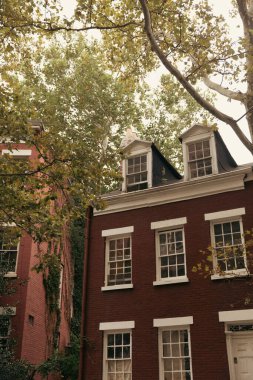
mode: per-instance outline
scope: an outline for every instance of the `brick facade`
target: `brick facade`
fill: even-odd
[[[204,258],[200,250],[206,250],[211,243],[210,230],[210,221],[205,221],[204,214],[228,210],[245,208],[245,215],[241,215],[244,231],[253,228],[253,180],[251,174],[249,179],[243,183],[243,189],[231,191],[228,189],[220,193],[214,193],[210,195],[193,197],[180,201],[163,201],[162,204],[132,208],[129,201],[129,209],[122,212],[111,211],[102,213],[98,212],[88,220],[91,232],[86,237],[89,243],[86,253],[88,262],[84,290],[87,295],[83,318],[83,334],[88,342],[82,350],[80,380],[102,380],[110,378],[103,376],[103,336],[105,332],[98,328],[102,322],[134,321],[135,326],[132,330],[132,380],[157,380],[165,377],[159,377],[158,328],[153,326],[153,319],[174,318],[192,316],[194,322],[190,326],[192,366],[192,379],[197,380],[230,380],[225,329],[225,324],[219,321],[219,311],[252,310],[252,304],[245,304],[245,297],[250,290],[247,277],[213,280],[209,277],[204,279],[204,273],[196,273],[191,269]],[[156,278],[156,257],[155,230],[151,230],[151,223],[170,219],[187,217],[187,222],[184,226],[186,253],[186,263],[188,282],[165,284],[158,286],[152,285]],[[105,244],[106,238],[102,236],[102,231],[119,228],[133,225],[132,242],[132,288],[102,291],[105,279]],[[109,377],[116,380],[121,377]],[[148,190],[140,190],[145,194]]]
[[[48,343],[47,308],[45,300],[45,292],[43,282],[42,274],[31,269],[38,263],[38,250],[37,245],[28,234],[24,233],[20,240],[17,261],[16,277],[12,276],[7,280],[16,284],[16,289],[15,293],[1,298],[1,306],[11,306],[16,308],[16,314],[11,317],[11,336],[15,339],[16,343],[15,347],[16,357],[26,360],[33,364],[39,364],[46,360],[52,353],[52,348]],[[59,331],[59,350],[63,351],[70,340],[70,318],[72,279],[72,264],[68,234],[66,229],[64,232],[62,256],[63,272],[63,278],[61,304],[61,319]],[[25,144],[21,143],[14,146],[15,149],[27,149],[31,150],[31,155],[26,158],[32,160],[37,158],[37,150],[33,147],[27,147]],[[8,149],[8,146],[1,144],[0,149]],[[47,251],[45,243],[42,250]],[[40,378],[37,374],[36,379]]]

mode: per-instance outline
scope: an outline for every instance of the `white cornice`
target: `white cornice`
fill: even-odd
[[[252,172],[252,166],[243,167],[233,171],[220,174],[203,177],[197,179],[175,183],[129,193],[122,193],[115,195],[107,194],[103,198],[108,206],[103,210],[94,210],[94,215],[101,215],[124,211],[140,208],[175,202],[207,196],[225,192],[227,192],[244,189],[244,180],[246,175]]]

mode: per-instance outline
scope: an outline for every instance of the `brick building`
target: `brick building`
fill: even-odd
[[[45,299],[45,289],[43,285],[43,275],[31,269],[38,263],[38,246],[29,235],[24,233],[11,247],[8,243],[8,234],[6,234],[6,229],[11,229],[15,226],[11,223],[0,226],[0,259],[1,263],[8,265],[8,271],[5,275],[9,285],[15,289],[14,293],[0,297],[0,348],[7,346],[12,338],[16,341],[15,348],[16,357],[23,359],[33,364],[39,364],[46,360],[52,353],[53,349],[53,340],[58,339],[57,343],[59,350],[63,350],[69,344],[70,338],[70,327],[72,288],[72,265],[69,241],[67,230],[64,232],[61,262],[62,266],[60,286],[59,311],[60,311],[59,326],[57,338],[52,336],[52,326],[49,326],[48,309]],[[8,154],[15,159],[36,161],[38,157],[38,152],[34,146],[28,146],[23,142],[15,145],[11,151],[7,144],[1,144],[0,148],[1,154]],[[42,126],[40,122],[34,122],[32,126],[36,134],[40,133]],[[41,248],[46,251],[45,243]]]
[[[252,164],[238,166],[230,154],[218,132],[204,126],[195,125],[181,136],[184,159],[184,178],[177,172],[152,143],[140,140],[131,130],[123,141],[124,158],[122,164],[123,179],[122,190],[105,195],[107,206],[104,210],[89,210],[88,221],[86,228],[86,248],[83,315],[83,335],[85,342],[81,355],[80,380],[223,380],[253,379],[253,312],[252,303],[245,303],[245,297],[252,291],[249,285],[249,267],[244,240],[244,231],[253,228],[253,185]],[[213,255],[209,263],[213,269],[212,275],[205,278],[204,273],[195,273],[192,269],[205,257],[201,251],[213,246]]]

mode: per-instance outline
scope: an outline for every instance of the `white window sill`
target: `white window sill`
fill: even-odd
[[[123,289],[128,289],[133,288],[133,284],[122,284],[122,285],[106,286],[102,287],[101,290],[104,291],[118,290]]]
[[[245,269],[241,269],[239,270],[238,270],[226,272],[223,274],[215,274],[211,276],[211,280],[219,280],[228,279],[232,279],[236,277],[246,277],[250,275],[250,273]]]
[[[5,274],[4,277],[5,278],[17,278],[17,274],[14,272],[9,272]]]
[[[181,283],[189,282],[189,281],[188,277],[184,276],[180,277],[178,277],[174,278],[161,280],[155,281],[153,283],[154,286],[167,285]]]

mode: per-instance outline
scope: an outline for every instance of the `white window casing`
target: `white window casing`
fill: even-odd
[[[124,330],[131,329],[135,328],[135,321],[121,321],[117,322],[101,322],[99,325],[99,330],[101,331],[105,331]]]
[[[122,191],[125,192],[127,191],[127,163],[129,158],[133,158],[138,156],[145,155],[147,156],[147,188],[153,187],[152,186],[152,151],[150,147],[147,147],[149,148],[135,150],[129,154],[127,156],[122,162],[122,174],[123,178],[122,187]]]
[[[219,322],[252,322],[253,320],[253,309],[247,309],[243,310],[238,310],[224,311],[220,311],[218,314],[219,318]]]
[[[110,330],[102,330],[103,332],[103,380],[114,379],[132,379],[132,328],[124,329],[118,329],[116,325],[116,329]]]
[[[129,226],[125,227],[117,228],[112,229],[102,230],[102,237],[112,237],[118,235],[126,234],[134,232],[134,226]]]
[[[184,172],[184,180],[187,181],[190,179],[189,171],[188,158],[188,144],[191,143],[195,143],[200,142],[204,140],[209,140],[210,148],[210,152],[212,163],[212,174],[218,174],[217,155],[216,149],[215,138],[214,134],[211,130],[211,132],[207,132],[195,135],[190,136],[183,139],[182,146],[183,150]],[[196,177],[192,179],[195,180],[200,178],[202,177]]]
[[[249,274],[247,267],[244,236],[243,231],[243,225],[241,216],[245,214],[245,208],[239,208],[228,210],[206,214],[205,215],[205,220],[210,222],[210,227],[211,241],[213,249],[213,259],[214,273],[211,277],[211,280],[219,280],[236,277],[245,276]],[[230,229],[225,232],[225,228],[227,229],[230,224]],[[224,252],[224,258],[222,258],[222,249]],[[238,227],[235,231],[233,225]],[[230,254],[229,248],[231,252]]]
[[[167,318],[153,319],[153,327],[163,327],[182,326],[189,325],[193,324],[193,316],[188,316],[184,317]]]
[[[24,149],[14,149],[10,150],[6,149],[3,149],[2,152],[3,156],[5,154],[7,154],[14,157],[27,157],[31,156],[32,152],[32,150]]]
[[[174,227],[181,226],[187,223],[187,218],[185,217],[180,217],[182,218],[177,218],[165,220],[154,222],[151,223],[151,227],[149,227],[153,230],[165,228],[169,228]]]
[[[117,233],[112,236],[110,235],[106,237],[105,246],[105,269],[104,286],[100,288],[103,291],[126,289],[133,288],[132,279],[132,237],[130,233],[117,235]],[[119,228],[117,232],[124,231],[124,229]],[[133,227],[126,230],[133,231]]]
[[[221,219],[223,219],[235,217],[245,215],[245,208],[243,207],[241,208],[233,209],[216,212],[204,214],[204,217],[205,221],[213,221],[213,220],[217,221]]]
[[[175,318],[154,319],[154,327],[158,327],[158,339],[159,361],[159,380],[164,380],[168,375],[171,380],[175,376],[180,376],[176,378],[186,379],[187,378],[192,379],[192,360],[191,349],[190,326],[193,322],[193,317],[181,317]],[[177,362],[177,366],[175,369],[174,367],[175,360]]]
[[[2,307],[1,305],[0,310],[0,315],[8,315],[6,316],[10,315],[11,316],[16,315],[16,307],[8,306]]]
[[[189,282],[187,275],[186,260],[185,237],[183,225],[187,223],[187,217],[182,217],[180,218],[176,218],[154,222],[151,223],[151,229],[155,231],[156,257],[156,281],[152,282],[154,286],[167,285],[178,283]],[[161,239],[166,240],[162,243]],[[162,248],[164,252],[162,254]],[[171,239],[174,241],[169,241]]]

